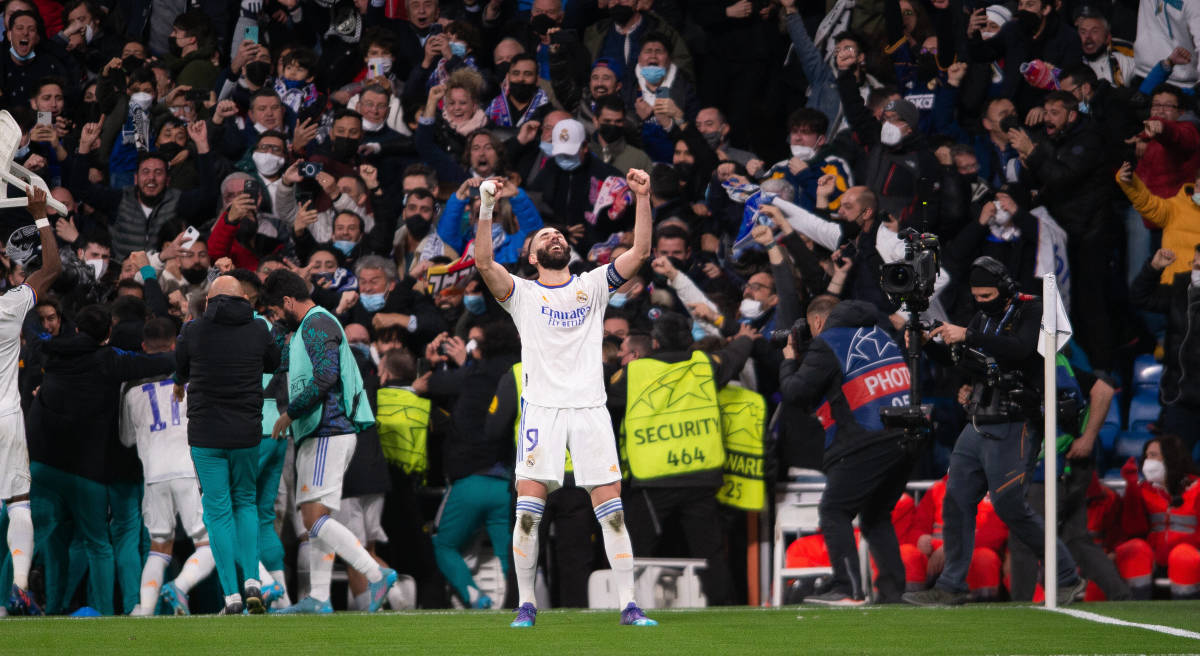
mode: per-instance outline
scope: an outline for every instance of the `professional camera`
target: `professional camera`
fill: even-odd
[[[768,335],[768,340],[771,345],[775,347],[781,347],[786,346],[790,337],[794,339],[794,344],[799,347],[808,341],[810,335],[806,318],[802,317],[796,320],[790,328],[771,331]]]
[[[905,254],[902,260],[881,267],[881,289],[895,302],[906,304],[910,311],[917,312],[927,309],[934,290],[934,286],[938,272],[939,244],[936,235],[918,232],[910,228],[901,232],[900,237],[905,241]]]
[[[957,366],[978,384],[971,399],[972,417],[979,423],[1001,423],[1010,421],[1015,417],[1029,414],[1038,408],[1041,400],[1038,391],[1028,387],[1019,372],[1003,370],[994,358],[976,349],[961,347],[951,351]]]

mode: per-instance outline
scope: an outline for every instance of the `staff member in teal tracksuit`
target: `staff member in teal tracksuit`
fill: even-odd
[[[201,489],[205,521],[225,601],[224,614],[240,614],[244,608],[252,613],[265,613],[258,576],[258,529],[256,496],[263,402],[262,375],[278,368],[281,352],[264,324],[257,320],[237,278],[222,276],[213,281],[208,294],[208,304],[203,317],[183,326],[176,351],[176,397],[181,398],[184,384],[188,383],[188,438]],[[245,604],[239,590],[236,567],[242,568],[245,591]]]

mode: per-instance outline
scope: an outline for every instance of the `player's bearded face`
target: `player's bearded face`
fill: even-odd
[[[559,270],[568,266],[570,259],[569,250],[566,245],[561,242],[556,240],[548,243],[535,251],[537,262],[542,268],[553,270]]]

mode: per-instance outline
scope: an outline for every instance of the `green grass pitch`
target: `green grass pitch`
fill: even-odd
[[[620,627],[616,611],[547,611],[540,613],[535,629],[508,629],[511,612],[421,612],[308,616],[71,619],[67,618],[14,618],[0,622],[0,653],[10,656],[21,654],[318,654],[527,654],[531,656],[593,654],[917,654],[1199,654],[1200,641],[1132,627],[1104,625],[1023,605],[1001,604],[943,608],[921,608],[898,606],[833,609],[804,606],[769,609],[741,608],[649,612],[662,623],[657,627]],[[1077,605],[1073,607],[1124,620],[1200,631],[1200,602],[1132,602]]]

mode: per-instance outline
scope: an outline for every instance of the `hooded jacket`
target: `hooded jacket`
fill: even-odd
[[[121,383],[170,373],[175,365],[169,354],[149,355],[131,353],[101,344],[84,332],[49,340],[41,347],[45,358],[43,381],[29,411],[27,428],[30,459],[66,472],[106,484],[118,480],[138,480],[136,472],[120,465],[137,463],[136,456],[125,464],[118,438],[118,413]]]
[[[1164,342],[1164,365],[1160,388],[1160,400],[1164,405],[1183,404],[1200,408],[1200,329],[1200,286],[1191,285],[1191,270],[1175,274],[1168,285],[1159,281],[1160,273],[1146,263],[1131,285],[1130,296],[1135,306],[1140,309],[1166,314],[1167,324]]]
[[[255,320],[249,301],[239,297],[220,295],[210,299],[203,317],[184,325],[176,349],[176,382],[188,384],[188,442],[193,447],[233,449],[257,446],[262,434],[263,374],[276,371],[281,357],[279,349],[263,322]]]
[[[1188,257],[1200,239],[1200,206],[1193,199],[1193,194],[1200,190],[1192,183],[1182,185],[1172,197],[1160,197],[1152,193],[1142,181],[1138,175],[1134,175],[1129,183],[1122,182],[1118,177],[1117,182],[1130,201],[1134,209],[1141,214],[1147,224],[1162,230],[1162,248],[1170,249],[1178,255],[1177,259],[1162,271],[1160,283],[1170,284],[1175,275],[1181,273],[1190,274],[1192,258]]]

